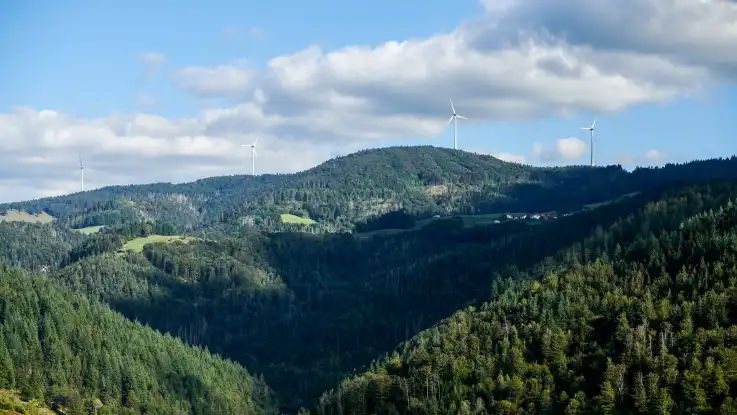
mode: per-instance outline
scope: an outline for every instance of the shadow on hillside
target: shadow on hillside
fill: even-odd
[[[265,261],[289,286],[290,292],[236,292],[225,286],[213,293],[213,288],[166,279],[158,281],[167,294],[154,296],[148,301],[121,299],[111,301],[112,306],[127,316],[242,363],[253,373],[262,373],[279,396],[286,411],[311,405],[321,392],[336,385],[339,380],[354,370],[359,370],[381,355],[394,349],[398,344],[463,307],[489,298],[494,278],[518,277],[524,271],[563,249],[573,246],[599,226],[606,227],[657,197],[652,192],[540,226],[499,228],[489,227],[466,229],[452,225],[428,226],[417,231],[360,240],[349,235],[330,235],[282,234],[272,235]]]

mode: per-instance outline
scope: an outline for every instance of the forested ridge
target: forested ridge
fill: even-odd
[[[0,205],[0,210],[19,209],[34,213],[45,211],[67,226],[119,225],[139,221],[152,221],[166,225],[179,234],[217,225],[226,233],[232,233],[234,227],[252,226],[271,231],[279,230],[341,231],[351,230],[356,222],[384,213],[403,208],[415,216],[425,217],[437,214],[518,211],[576,210],[589,203],[601,202],[618,196],[684,180],[702,180],[737,177],[737,158],[703,160],[657,168],[639,168],[629,173],[619,166],[539,168],[504,162],[491,156],[428,146],[413,146],[366,150],[331,160],[306,171],[290,174],[215,177],[182,184],[159,183],[146,185],[115,186],[58,197]],[[314,219],[317,223],[308,227],[284,222],[279,215],[287,213]]]
[[[630,360],[634,340],[614,336],[621,313],[636,336],[644,322],[638,307],[647,292],[657,309],[666,298],[672,307],[668,319],[649,319],[646,328],[660,337],[666,320],[678,334],[680,311],[689,300],[695,316],[711,285],[691,290],[685,298],[680,285],[652,287],[664,275],[678,275],[675,262],[692,272],[700,257],[686,256],[685,234],[706,237],[686,224],[704,223],[709,215],[729,218],[737,195],[737,158],[710,160],[627,172],[618,167],[543,169],[501,162],[492,157],[429,147],[407,147],[365,151],[336,159],[300,174],[213,178],[182,185],[161,184],[107,188],[70,196],[6,205],[2,209],[44,210],[57,218],[52,224],[0,223],[0,262],[45,274],[45,278],[25,276],[25,280],[46,281],[66,301],[68,290],[93,305],[105,303],[125,317],[232,360],[258,379],[251,386],[207,384],[227,395],[218,401],[226,414],[244,404],[257,413],[277,405],[287,414],[310,408],[313,413],[549,413],[605,411],[600,391],[609,356],[620,377],[614,407],[620,412],[665,413],[650,403],[662,396],[672,414],[696,408],[681,385],[688,367],[681,352],[696,357],[688,341],[675,340],[668,353],[678,359],[676,382],[664,383],[664,374],[639,351],[636,363]],[[189,413],[211,413],[210,392],[194,382],[182,398],[166,386],[147,389],[147,409],[189,405]],[[550,211],[560,213],[556,221],[505,220],[474,225],[456,214]],[[211,366],[215,377],[220,367],[209,354],[181,345],[193,365]],[[134,250],[123,246],[151,235],[196,235],[186,240],[148,243]],[[732,403],[703,386],[707,398],[700,408],[726,408]],[[85,406],[99,398],[99,390],[79,388],[67,380]],[[647,411],[632,399],[641,372],[648,402]],[[315,226],[281,222],[279,213],[314,218]],[[86,235],[70,227],[106,225],[101,232]],[[540,345],[555,340],[555,361]],[[717,329],[693,319],[693,331]],[[119,408],[137,413],[142,407],[139,401]],[[145,376],[159,376],[162,366],[153,365]],[[658,374],[657,391],[647,383],[654,371]],[[736,270],[721,258],[727,278]],[[241,403],[231,397],[244,386]],[[387,227],[403,228],[403,232],[380,232]],[[52,405],[53,392],[40,394]],[[704,259],[710,276],[718,272]],[[632,278],[644,279],[632,289]]]
[[[0,389],[18,389],[24,400],[41,398],[50,408],[72,414],[88,413],[107,414],[136,413],[163,414],[191,413],[202,414],[246,414],[267,413],[274,409],[271,393],[262,382],[253,380],[242,366],[210,355],[207,351],[186,346],[181,341],[127,320],[97,301],[89,301],[82,295],[69,293],[47,279],[30,276],[19,270],[0,268]]]
[[[351,372],[458,309],[487,299],[494,291],[493,281],[506,278],[527,278],[527,269],[544,264],[549,267],[561,261],[559,252],[579,249],[578,259],[588,261],[595,257],[596,248],[581,239],[605,229],[656,200],[675,198],[684,191],[680,187],[657,189],[550,223],[532,226],[517,222],[467,229],[458,221],[444,220],[407,233],[360,238],[349,235],[282,233],[268,235],[246,230],[240,237],[194,243],[148,244],[141,254],[91,256],[59,270],[52,276],[67,287],[99,297],[124,314],[241,362],[254,373],[263,374],[268,384],[277,392],[284,409],[293,411],[302,406],[310,406],[316,397]],[[717,208],[737,193],[730,181],[698,190],[699,203],[692,205],[689,214]]]
[[[592,232],[598,225],[612,222],[661,194],[654,192],[545,225],[531,226],[518,222],[468,229],[456,220],[443,221],[406,234],[359,238],[349,235],[286,233],[266,235],[250,231],[238,238],[192,243],[149,244],[140,254],[94,256],[61,269],[53,277],[73,289],[97,296],[124,314],[244,363],[252,372],[263,374],[287,410],[310,405],[320,393],[396,344],[458,309],[489,294],[491,281],[507,271],[530,266]]]
[[[394,353],[374,365],[370,372],[348,379],[322,397],[314,413],[322,414],[473,413],[700,413],[735,413],[737,406],[733,398],[737,389],[737,250],[737,185],[690,188],[686,193],[647,205],[644,209],[595,232],[578,245],[562,251],[524,276],[495,280],[492,300],[463,310],[399,346]]]

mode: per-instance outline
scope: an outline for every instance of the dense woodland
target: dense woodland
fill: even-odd
[[[201,348],[233,360],[247,381],[189,390],[180,398],[164,381],[146,396],[148,408],[171,408],[175,401],[197,414],[216,410],[209,394],[215,389],[228,397],[217,401],[225,414],[241,405],[259,413],[278,404],[287,413],[309,410],[316,414],[547,413],[680,413],[732,408],[737,369],[730,366],[735,266],[732,262],[737,191],[737,159],[713,160],[627,172],[618,167],[542,169],[505,163],[488,156],[427,147],[411,147],[367,151],[333,160],[306,172],[290,175],[215,178],[182,185],[160,184],[111,188],[1,207],[53,214],[55,224],[0,223],[0,261],[46,275],[45,280],[24,275],[24,281],[42,282],[67,302],[85,297],[93,309],[103,302],[124,316],[172,336],[199,350],[174,342],[193,356],[190,364],[221,370],[218,361]],[[516,221],[472,227],[453,214],[495,212],[542,212],[550,210],[574,214],[538,224]],[[126,241],[152,234],[198,236],[187,242],[147,244],[140,253],[119,251]],[[83,406],[100,399],[100,391],[65,380]],[[308,226],[280,223],[280,212],[312,217],[319,223]],[[86,236],[69,228],[105,224],[101,232]],[[159,375],[165,362],[146,370],[148,378]],[[47,379],[43,395],[51,406],[54,396]],[[120,403],[135,414],[142,402]],[[716,390],[712,383],[719,369],[723,380]],[[583,205],[610,200],[592,209]],[[427,221],[433,214],[449,217]],[[259,379],[254,382],[240,365]]]
[[[467,308],[405,343],[366,373],[347,380],[322,397],[315,413],[425,413],[678,413],[736,413],[737,405],[733,398],[737,387],[737,232],[737,205],[732,200],[713,210],[707,198],[727,194],[723,186],[693,188],[683,195],[659,201],[595,233],[555,256],[555,261],[535,268],[528,276],[495,280],[492,300]],[[736,187],[733,183],[728,191],[734,198]]]
[[[273,404],[270,393],[264,384],[251,378],[242,366],[214,357],[204,350],[188,347],[178,340],[127,320],[97,301],[89,301],[84,296],[67,292],[51,281],[26,275],[20,270],[0,269],[0,389],[19,389],[22,399],[41,398],[50,408],[74,414],[81,413],[114,414],[128,413],[169,414],[193,413],[200,414],[252,414],[269,412]]]
[[[214,177],[183,184],[162,183],[132,186],[115,186],[58,197],[1,205],[0,209],[19,209],[34,213],[45,211],[67,226],[119,225],[139,221],[152,221],[173,228],[175,232],[190,232],[205,228],[216,228],[227,234],[245,225],[269,231],[291,231],[300,230],[340,232],[353,229],[355,223],[402,208],[418,218],[439,214],[548,211],[574,211],[586,204],[604,201],[626,194],[681,181],[737,178],[737,157],[699,161],[676,165],[670,164],[660,168],[639,168],[629,173],[619,166],[540,168],[504,162],[491,156],[428,146],[414,146],[367,150],[330,160],[314,168],[295,174]],[[282,212],[312,217],[318,223],[309,227],[283,223],[279,216]]]

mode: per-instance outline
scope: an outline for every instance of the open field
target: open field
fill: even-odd
[[[307,225],[311,225],[317,222],[309,218],[305,218],[291,214],[280,214],[281,220],[284,223],[289,223]]]
[[[193,237],[185,236],[175,236],[153,235],[148,235],[150,236],[132,239],[124,244],[120,251],[142,252],[144,246],[152,243],[182,241],[186,243],[198,239]]]
[[[0,215],[0,222],[17,222],[40,223],[48,223],[53,222],[54,218],[45,212],[38,214],[30,214],[26,212],[22,211],[12,210],[8,210],[4,215]]]
[[[92,226],[81,228],[75,229],[76,231],[87,234],[91,234],[99,232],[99,230],[105,227],[102,225],[98,226]]]

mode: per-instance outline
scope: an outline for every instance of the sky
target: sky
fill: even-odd
[[[85,164],[85,190],[109,185],[189,181],[212,176],[251,173],[250,149],[241,146],[257,139],[256,173],[296,172],[331,158],[366,148],[424,144],[453,147],[450,98],[459,114],[458,145],[463,150],[493,155],[504,160],[540,166],[589,164],[589,134],[581,129],[596,119],[596,165],[620,164],[626,168],[734,155],[737,145],[737,0],[456,0],[452,2],[433,0],[346,2],[332,0],[259,2],[178,0],[110,2],[86,0],[47,1],[29,0],[4,4],[0,26],[0,203],[71,193],[80,190],[79,154]]]

